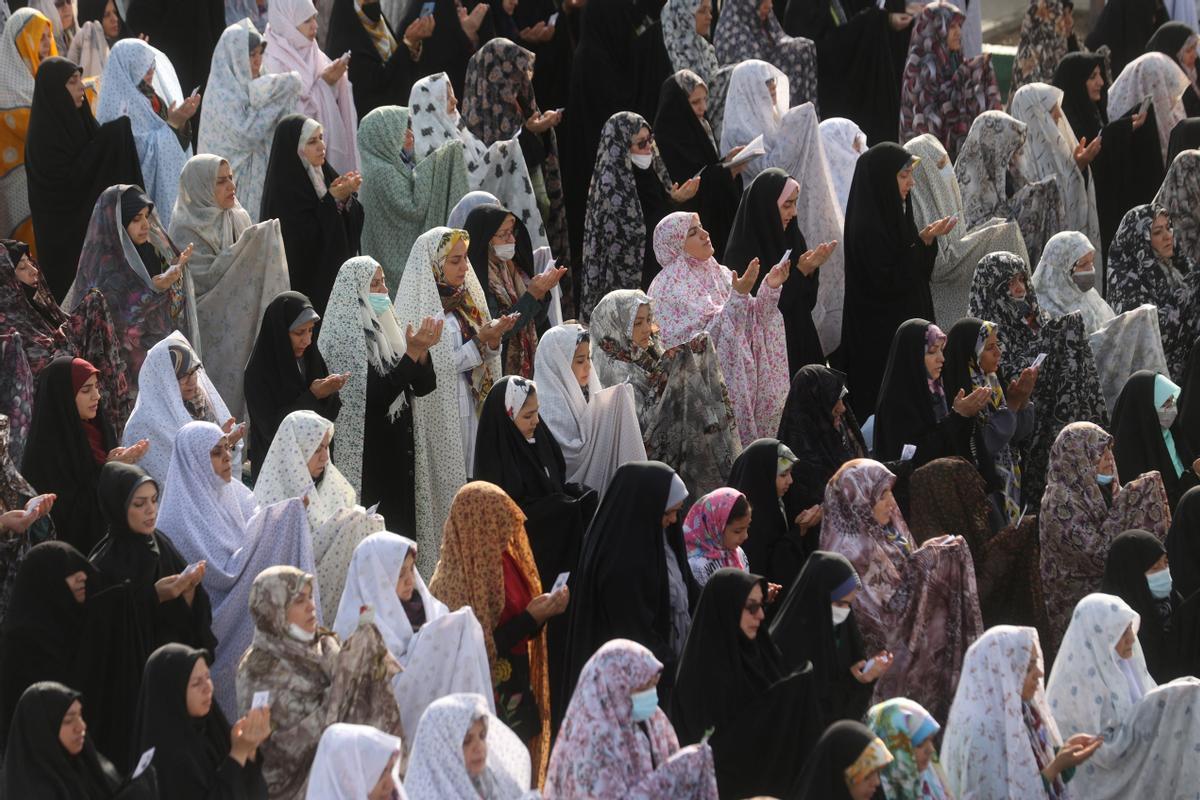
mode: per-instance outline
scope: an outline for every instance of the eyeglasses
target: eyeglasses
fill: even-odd
[[[644,149],[649,147],[654,141],[654,137],[652,133],[643,138],[634,139],[632,142],[632,147],[638,149]]]
[[[755,616],[764,609],[764,603],[757,601],[751,601],[746,603],[744,607],[745,612],[749,613],[751,616]]]

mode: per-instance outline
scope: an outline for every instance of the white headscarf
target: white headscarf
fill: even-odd
[[[451,228],[463,229],[470,212],[480,205],[490,204],[495,205],[502,205],[498,198],[488,192],[476,190],[470,192],[463,196],[453,208],[447,218],[446,225]]]
[[[1146,96],[1151,97],[1160,140],[1163,163],[1167,163],[1170,134],[1176,124],[1187,116],[1182,103],[1182,95],[1191,84],[1187,76],[1171,57],[1157,52],[1144,53],[1126,65],[1108,90],[1108,115],[1110,119],[1118,119],[1139,105]]]
[[[941,750],[941,762],[951,789],[960,798],[972,793],[981,798],[1040,798],[1046,795],[1031,743],[1031,735],[1022,711],[1022,689],[1031,657],[1036,657],[1040,669],[1043,661],[1036,629],[999,624],[989,629],[968,649],[947,723]],[[1062,741],[1047,703],[1041,679],[1030,705],[1039,713],[1051,746],[1058,747]]]
[[[523,742],[501,721],[489,712],[484,697],[472,694],[455,694],[440,699],[430,705],[423,716],[417,729],[405,784],[406,791],[419,800],[460,800],[481,796],[466,769],[463,753],[463,740],[473,724],[480,719],[486,719],[487,733],[486,739],[487,755],[485,778],[494,793],[487,795],[490,800],[516,800],[524,796],[530,787],[531,770],[529,752]]]
[[[338,722],[326,728],[320,739],[307,784],[306,800],[364,800],[375,786],[392,756],[402,749],[401,738],[380,731],[373,726],[343,723]],[[393,780],[399,791],[398,800],[407,800],[407,795],[401,783],[399,774],[401,759],[397,758],[392,769]]]
[[[726,95],[720,149],[724,153],[738,146],[745,145],[758,136],[773,133],[777,130],[788,107],[790,88],[787,76],[779,69],[764,61],[751,59],[743,61],[734,68]],[[768,165],[764,158],[753,161],[747,171],[748,179]],[[767,83],[775,80],[776,98],[772,103]]]
[[[418,568],[431,574],[437,563],[442,529],[455,494],[466,482],[465,458],[459,420],[458,399],[460,376],[455,359],[457,344],[445,336],[429,350],[438,384],[433,392],[414,399],[413,417],[415,457],[414,474],[414,498],[416,509],[416,539],[419,545]],[[443,310],[433,270],[442,238],[451,232],[451,228],[437,227],[421,235],[414,243],[398,288],[394,307],[398,325],[418,327],[425,317],[440,318]],[[473,270],[467,269],[464,286],[486,322],[490,321],[485,295]],[[498,351],[485,354],[491,374],[498,378],[502,373]]]
[[[1047,243],[1032,278],[1032,283],[1041,308],[1056,318],[1077,310],[1081,312],[1086,332],[1093,333],[1115,317],[1113,310],[1101,297],[1095,287],[1082,293],[1071,277],[1075,264],[1090,252],[1095,252],[1095,247],[1084,234],[1076,231],[1064,231],[1054,235]],[[1097,268],[1097,278],[1101,274]]]
[[[204,559],[207,563],[203,584],[210,596],[213,612],[212,630],[221,643],[212,666],[217,702],[224,708],[236,709],[236,667],[254,635],[253,619],[246,612],[253,579],[262,571],[278,564],[290,564],[310,573],[315,569],[309,528],[302,503],[295,498],[270,506],[260,506],[254,494],[236,477],[225,483],[213,470],[209,453],[224,435],[216,425],[206,422],[190,422],[180,430],[171,453],[171,468],[165,485],[157,524],[190,564]]]
[[[866,136],[858,125],[849,119],[834,117],[822,121],[819,126],[824,152],[841,211],[845,214],[849,191],[858,158],[867,150]]]
[[[571,368],[576,347],[583,342],[591,343],[588,332],[583,326],[573,323],[553,327],[542,336],[535,354],[535,377],[538,384],[539,414],[561,447],[567,467],[567,481],[586,485],[603,494],[610,480],[620,466],[627,462],[646,460],[646,452],[637,415],[633,388],[625,382],[603,389],[594,367],[590,372],[586,399]]]
[[[138,88],[146,73],[154,67],[153,88],[168,108],[184,99],[174,69],[166,55],[140,39],[131,38],[122,40],[113,45],[103,73],[96,114],[97,121],[102,124],[124,116],[129,118],[147,193],[155,204],[155,208],[164,227],[169,229],[183,167],[193,154],[191,145],[182,148],[176,131],[154,111],[149,100]]]
[[[1012,98],[1010,112],[1013,117],[1027,125],[1024,153],[1028,177],[1034,181],[1054,176],[1058,182],[1066,214],[1062,221],[1067,229],[1079,231],[1088,237],[1099,256],[1100,234],[1094,180],[1085,179],[1074,158],[1075,149],[1079,142],[1061,108],[1063,90],[1045,83],[1035,82],[1021,87]],[[1056,123],[1051,112],[1057,107],[1061,110]]]
[[[249,51],[250,32],[256,30],[248,18],[225,29],[216,46],[203,100],[204,124],[199,131],[198,152],[216,154],[229,161],[237,183],[237,192],[242,205],[253,221],[258,221],[261,208],[262,191],[275,127],[283,117],[295,111],[299,104],[301,89],[300,75],[292,71],[270,75],[264,68],[257,79],[251,77]]]
[[[170,352],[170,345],[180,345],[191,349],[191,345],[181,332],[175,331],[150,348],[138,374],[138,395],[122,436],[122,446],[129,447],[144,438],[150,442],[150,448],[138,463],[162,486],[166,485],[174,440],[181,428],[194,421],[183,401]],[[202,365],[197,375],[199,388],[205,395],[213,420],[222,425],[232,416]],[[234,480],[241,480],[241,442],[234,454]]]
[[[409,97],[409,108],[414,139],[414,156],[419,163],[449,141],[462,141],[470,188],[491,193],[527,227],[534,250],[548,245],[544,225],[518,138],[494,142],[490,147],[480,140],[463,124],[458,111],[451,115],[446,111],[450,81],[445,72],[423,78],[414,84]]]
[[[374,311],[369,300],[371,282],[379,263],[366,255],[348,259],[342,266],[334,283],[318,337],[317,346],[331,373],[349,373],[350,377],[339,394],[342,404],[338,417],[338,443],[334,456],[341,472],[356,491],[361,490],[367,400],[368,368],[378,375],[385,375],[392,370],[406,352],[406,340],[397,323],[392,306],[382,315]],[[389,410],[389,417],[398,413],[405,403],[403,391]]]

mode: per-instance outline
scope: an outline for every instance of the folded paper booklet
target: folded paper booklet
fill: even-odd
[[[766,154],[766,150],[763,142],[763,136],[759,135],[745,146],[735,157],[726,162],[726,166],[732,168],[747,163],[755,158],[759,157]]]

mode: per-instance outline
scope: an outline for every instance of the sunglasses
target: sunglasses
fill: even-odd
[[[752,616],[754,616],[764,609],[764,603],[757,601],[750,601],[744,606],[744,610]]]
[[[632,141],[632,147],[639,149],[643,149],[649,147],[654,141],[653,133],[645,137],[640,137]]]

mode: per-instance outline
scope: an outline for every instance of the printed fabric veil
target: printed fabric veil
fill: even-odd
[[[350,373],[347,382],[339,392],[343,407],[338,415],[338,438],[333,460],[356,494],[361,491],[368,382],[368,369],[383,377],[394,368],[406,353],[407,339],[397,323],[394,310],[390,306],[384,313],[375,313],[369,300],[371,282],[379,265],[372,257],[360,256],[346,261],[338,272],[316,343],[331,373]],[[389,417],[396,418],[405,403],[402,392],[389,410]]]
[[[1065,0],[1030,0],[1022,22],[1016,56],[1013,62],[1011,86],[1013,94],[1026,84],[1037,82],[1050,83],[1059,63],[1069,50],[1068,32],[1072,23],[1073,4]]]
[[[238,662],[253,639],[255,625],[246,611],[253,579],[262,571],[277,564],[291,564],[307,572],[314,571],[312,541],[303,504],[296,498],[264,506],[236,475],[228,483],[214,473],[209,453],[225,434],[210,422],[190,422],[180,429],[168,454],[170,462],[157,524],[188,562],[207,561],[203,583],[213,607],[212,629],[221,644],[211,664],[216,697],[221,708],[237,709],[235,675]]]
[[[614,474],[622,464],[632,461],[644,461],[647,457],[637,413],[634,387],[624,382],[602,388],[596,369],[589,369],[586,395],[571,368],[576,348],[586,341],[590,354],[591,346],[588,330],[581,325],[570,323],[552,328],[543,334],[535,354],[535,377],[537,385],[540,418],[547,426],[562,450],[567,469],[567,482],[578,483],[594,489],[602,496]]]
[[[935,750],[924,771],[918,770],[914,750],[922,743],[938,733],[941,726],[922,706],[906,698],[894,698],[874,706],[869,710],[866,720],[868,725],[884,744],[895,760],[882,769],[879,776],[887,797],[938,800],[947,800],[946,778]]]
[[[197,326],[205,346],[204,355],[214,383],[221,391],[231,413],[239,419],[245,418],[244,367],[251,355],[259,326],[268,305],[279,294],[288,291],[290,284],[286,254],[279,220],[271,219],[254,225],[238,195],[232,208],[223,210],[215,204],[215,187],[219,167],[228,160],[208,153],[191,158],[183,169],[170,230],[172,240],[195,247],[186,269],[195,286]],[[233,177],[240,193],[244,177],[233,170]]]
[[[941,762],[946,774],[950,791],[959,796],[1040,798],[1049,796],[1040,771],[1053,757],[1062,740],[1047,702],[1043,682],[1040,678],[1034,696],[1027,704],[1021,698],[1022,686],[1032,659],[1043,669],[1043,656],[1035,628],[998,625],[987,630],[968,650],[960,679],[946,724],[941,750]],[[1031,730],[1029,720],[1032,713],[1039,720],[1044,738],[1036,736]]]
[[[654,230],[655,255],[663,268],[650,285],[649,292],[662,322],[661,339],[664,349],[682,345],[705,331],[713,343],[733,406],[742,445],[776,433],[789,385],[784,324],[778,306],[781,286],[773,289],[763,280],[755,297],[738,293],[732,287],[733,273],[710,256],[705,262],[693,258],[683,250],[689,228],[700,223],[696,214],[676,211],[663,219]]]
[[[404,743],[400,737],[384,733],[368,725],[333,723],[322,733],[308,779],[308,796],[325,800],[358,800],[369,795],[392,756],[402,750]],[[399,775],[403,759],[397,758],[390,773],[397,792],[392,800],[409,800]]]
[[[193,154],[191,146],[182,147],[176,131],[153,110],[149,98],[138,88],[146,73],[153,68],[153,89],[167,107],[183,101],[184,97],[173,67],[166,55],[140,39],[122,39],[113,45],[101,81],[101,90],[96,111],[97,122],[103,124],[123,116],[129,117],[140,163],[146,192],[155,203],[157,213],[164,227],[169,227],[183,167]]]
[[[1151,98],[1160,140],[1163,163],[1168,164],[1169,141],[1171,133],[1177,124],[1186,118],[1181,95],[1192,85],[1189,78],[1171,57],[1157,52],[1148,52],[1128,63],[1108,89],[1108,116],[1115,121],[1139,105],[1147,97]]]
[[[933,134],[954,159],[975,118],[984,111],[1001,108],[1002,104],[995,74],[989,60],[983,54],[964,59],[964,52],[950,50],[948,42],[949,31],[954,24],[962,25],[967,18],[957,7],[944,0],[939,0],[925,6],[915,17],[906,61],[903,70],[900,101],[900,141],[906,141],[922,133]]]
[[[639,724],[632,719],[631,695],[663,670],[663,666],[646,647],[626,639],[615,639],[603,644],[584,665],[562,724],[551,759],[545,790],[547,798],[589,797],[619,797],[628,800],[717,800],[717,791],[711,747],[706,743],[680,748],[674,729],[663,709],[656,709],[649,719]]]
[[[262,505],[271,505],[291,498],[308,497],[307,516],[312,536],[312,548],[320,597],[315,594],[320,619],[332,619],[335,614],[354,549],[361,540],[384,527],[383,516],[368,513],[356,503],[356,492],[331,460],[317,482],[311,477],[307,465],[326,435],[334,431],[334,424],[313,411],[302,410],[291,413],[281,422],[267,454],[256,475],[255,494]]]
[[[94,288],[100,290],[108,301],[114,327],[122,346],[130,393],[135,394],[136,379],[149,348],[174,330],[181,330],[199,356],[202,347],[197,322],[194,285],[189,270],[183,269],[183,279],[161,293],[155,288],[145,265],[122,222],[121,198],[126,190],[139,188],[126,185],[116,185],[105,190],[97,201],[89,223],[76,276],[62,304],[63,308],[72,311],[79,308],[85,295]],[[149,211],[149,242],[161,260],[174,261],[178,252],[158,219],[157,206]]]
[[[719,63],[726,65],[736,64],[748,59],[762,60],[772,64],[785,74],[795,93],[794,99],[798,105],[808,102],[817,103],[817,52],[815,43],[808,38],[787,36],[775,13],[768,13],[766,20],[759,20],[757,0],[733,0],[721,8],[713,35],[715,52]]]
[[[1028,257],[1020,229],[1016,222],[994,217],[968,225],[965,218],[962,195],[952,162],[941,143],[932,134],[921,134],[903,145],[907,151],[920,159],[913,170],[915,185],[909,196],[913,200],[914,221],[918,230],[944,217],[957,215],[961,221],[950,232],[938,239],[938,250],[930,285],[936,319],[950,321],[967,315],[969,293],[976,265],[986,254],[1000,250],[1015,253],[1027,261]]]
[[[448,98],[453,91],[448,76],[443,72],[420,79],[412,88],[409,99],[409,108],[414,139],[413,153],[418,162],[430,156],[447,142],[458,140],[464,144],[464,159],[470,188],[491,192],[516,216],[526,225],[535,249],[547,245],[546,228],[539,210],[523,152],[515,130],[510,137],[488,145],[474,134],[457,109],[452,113],[447,112]]]
[[[295,111],[300,101],[301,85],[300,74],[290,71],[272,75],[264,68],[257,79],[252,77],[249,58],[250,34],[258,32],[248,18],[227,27],[217,43],[203,99],[204,109],[197,147],[198,153],[215,154],[229,161],[237,184],[239,200],[253,222],[258,221],[264,184],[274,129],[282,118]]]
[[[671,464],[695,497],[724,485],[740,448],[733,409],[715,352],[707,335],[697,336],[685,343],[666,350],[656,332],[645,349],[632,342],[632,329],[639,308],[652,302],[641,290],[620,290],[609,293],[594,309],[590,333],[594,368],[602,384],[631,383],[648,458]]]
[[[918,549],[897,506],[887,526],[878,524],[871,509],[895,483],[896,476],[881,463],[867,459],[853,459],[835,474],[826,487],[819,549],[842,554],[852,563],[862,582],[855,599],[856,618],[870,653],[886,648],[895,655],[895,663],[874,686],[877,699],[904,695],[926,706],[935,717],[944,718],[952,688],[957,681],[967,647],[983,630],[972,559],[966,542],[960,538],[926,543]]]
[[[645,235],[646,224],[637,190],[630,150],[633,137],[643,128],[649,129],[650,125],[643,117],[629,110],[615,113],[605,122],[601,135],[587,200],[583,236],[583,263],[580,272],[580,311],[587,317],[610,291],[640,286],[645,248],[651,246]],[[652,143],[652,170],[657,174],[665,190],[669,190],[672,183],[656,144]]]
[[[726,549],[723,542],[723,534],[734,504],[746,496],[734,489],[723,487],[700,497],[689,510],[683,525],[683,534],[688,560],[698,584],[703,586],[712,572],[725,567],[736,568],[748,572],[749,564],[745,553],[740,546],[733,550]]]
[[[1053,317],[1060,317],[1078,310],[1082,315],[1085,331],[1090,334],[1108,323],[1115,315],[1112,309],[1103,299],[1095,287],[1082,292],[1071,277],[1077,262],[1089,253],[1097,250],[1096,246],[1083,234],[1077,231],[1066,231],[1056,234],[1046,244],[1032,279],[1042,309]],[[1100,271],[1097,263],[1097,286],[1101,285],[1099,278]]]
[[[1200,152],[1193,150],[1184,150],[1179,153],[1170,164],[1165,178],[1152,204],[1164,207],[1171,215],[1176,248],[1184,253],[1200,254]]]
[[[455,345],[444,336],[429,352],[437,376],[437,388],[431,393],[414,399],[413,414],[415,458],[414,465],[414,494],[416,509],[416,539],[418,543],[418,570],[432,576],[439,555],[443,524],[447,518],[455,494],[467,479],[458,406],[461,376],[456,367]],[[422,234],[414,244],[396,294],[395,313],[400,329],[410,324],[416,329],[425,317],[441,318],[443,310],[434,272],[444,260],[443,243],[451,232],[451,228],[437,227]],[[486,321],[490,321],[485,296],[473,270],[467,269],[464,288]],[[481,369],[497,377],[502,374],[498,350],[487,353]]]
[[[668,0],[660,13],[663,42],[674,71],[692,70],[707,84],[714,78],[720,66],[713,44],[697,32],[695,15],[703,0]]]

